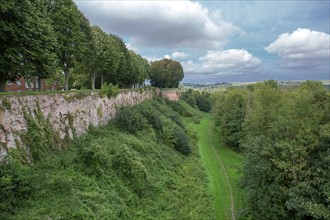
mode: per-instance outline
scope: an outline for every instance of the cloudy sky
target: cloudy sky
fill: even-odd
[[[165,57],[180,61],[184,68],[185,75],[184,82],[218,82],[222,81],[233,82],[257,81],[266,79],[287,80],[302,80],[306,79],[325,80],[330,80],[330,37],[329,33],[330,25],[330,7],[329,0],[295,1],[289,0],[273,1],[269,0],[257,1],[191,1],[187,0],[157,1],[124,0],[120,1],[106,0],[101,1],[93,0],[74,0],[79,8],[83,12],[93,25],[99,25],[105,32],[115,34],[123,38],[130,49],[132,49],[150,61],[161,59]]]

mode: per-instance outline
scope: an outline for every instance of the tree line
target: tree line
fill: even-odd
[[[245,155],[245,164],[241,184],[245,192],[245,199],[246,211],[252,219],[330,219],[330,196],[329,192],[330,186],[330,174],[329,170],[330,162],[330,94],[319,81],[306,81],[298,88],[280,88],[274,80],[249,86],[247,89],[229,89],[225,92],[218,93],[213,96],[213,112],[215,119],[216,128],[224,143]]]
[[[136,85],[142,85],[146,79],[150,79],[152,75],[148,61],[133,51],[128,49],[123,39],[118,36],[105,33],[99,26],[91,26],[89,21],[77,7],[73,0],[9,0],[1,3],[0,10],[0,91],[4,91],[6,81],[15,81],[22,77],[29,79],[36,78],[40,79],[51,78],[57,79],[64,76],[64,87],[67,91],[70,87],[83,88],[92,88],[99,87],[106,82],[118,85],[121,88],[129,88]],[[173,71],[182,70],[180,81],[183,77],[183,71],[180,62],[179,66],[171,67]],[[177,84],[167,84],[164,86],[177,86]]]

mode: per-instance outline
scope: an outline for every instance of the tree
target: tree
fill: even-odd
[[[129,52],[131,57],[132,65],[132,79],[131,77],[132,84],[138,84],[140,87],[148,77],[149,75],[149,66],[148,61],[139,55],[134,52],[135,51],[130,50]]]
[[[50,76],[53,72],[55,63],[55,58],[54,51],[56,47],[56,41],[53,30],[46,12],[43,1],[37,0],[30,1],[26,0],[19,1],[9,0],[1,3],[0,8],[0,81],[0,91],[4,91],[6,80],[15,81],[21,77],[30,78],[38,77],[43,78]]]
[[[329,96],[320,83],[307,82],[298,90],[282,90],[271,83],[266,83],[255,86],[244,123],[245,136],[243,142],[246,158],[242,182],[245,189],[247,208],[253,219],[328,219],[330,215],[329,188],[329,174],[327,170],[330,164],[329,142],[330,119]]]
[[[59,63],[64,73],[65,77],[65,89],[68,90],[69,88],[69,80],[71,73],[71,71],[77,60],[81,59],[81,55],[87,47],[86,42],[86,31],[89,24],[84,16],[78,9],[74,2],[71,0],[48,0],[48,12],[50,17],[52,21],[52,25],[54,29],[57,40],[58,47],[56,52],[59,60]]]
[[[170,59],[161,59],[163,60],[156,61],[151,63],[150,72],[150,81],[152,86],[154,86],[162,88],[177,88],[179,84],[179,82],[183,79],[184,75],[183,69],[182,65],[178,62]]]
[[[227,144],[235,150],[240,152],[240,142],[244,136],[242,127],[245,117],[246,99],[244,91],[235,89],[229,89],[225,92],[222,92],[214,95],[214,104],[213,113],[215,117],[215,125],[217,126],[217,130],[223,142]]]
[[[206,92],[202,91],[204,92],[195,91],[191,89],[189,89],[181,94],[181,99],[185,101],[190,105],[195,108],[197,108],[201,111],[208,112],[211,110],[211,105],[210,94]]]

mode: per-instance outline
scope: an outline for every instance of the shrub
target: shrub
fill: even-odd
[[[189,141],[188,137],[184,131],[181,129],[179,128],[175,130],[174,134],[174,138],[175,140],[174,145],[175,149],[184,155],[189,155],[191,153],[191,149],[189,145]]]
[[[101,86],[100,92],[99,90],[99,95],[100,93],[101,97],[103,97],[107,96],[108,98],[112,97],[116,97],[120,92],[119,87],[116,85],[114,85],[110,83],[109,84],[105,83]]]
[[[139,131],[143,130],[143,129],[146,125],[146,121],[142,114],[135,109],[136,108],[128,107],[122,107],[118,110],[117,115],[115,121],[116,126],[123,131],[127,133],[135,134]]]
[[[134,191],[138,193],[141,193],[146,183],[147,178],[147,174],[146,169],[138,156],[125,145],[124,145],[114,157],[112,162],[112,166],[114,170],[116,170],[119,176],[120,176],[127,181]]]
[[[189,90],[183,93],[182,94],[181,99],[185,101],[191,106],[195,108],[196,108],[196,98],[193,93],[193,91],[194,90],[190,89]]]
[[[189,145],[189,139],[187,135],[184,130],[180,127],[174,124],[169,124],[169,123],[165,125],[163,131],[163,139],[165,144],[172,147],[176,150],[184,155],[187,155],[191,153],[191,149]]]
[[[102,176],[109,166],[109,156],[108,158],[109,153],[107,151],[106,147],[102,145],[91,143],[87,144],[89,145],[84,144],[80,144],[79,146],[79,150],[81,161],[86,166],[85,171],[86,169],[87,173],[92,174],[98,176]]]
[[[32,193],[33,189],[26,179],[27,168],[25,170],[23,165],[19,162],[15,160],[10,160],[2,161],[0,164],[0,219],[4,218],[3,214],[13,212],[19,204],[21,200],[29,198]]]
[[[209,112],[211,109],[211,103],[210,98],[208,93],[204,93],[204,92],[201,94],[196,95],[196,104],[199,110],[205,112]]]
[[[195,108],[197,107],[200,111],[209,112],[211,109],[211,102],[209,93],[204,92],[200,93],[199,91],[194,91],[191,89],[189,89],[189,90],[183,93],[181,99],[185,101],[190,105]]]
[[[173,101],[167,100],[167,104],[175,111],[179,113],[181,115],[185,117],[190,117],[192,116],[191,112],[188,111],[181,103],[177,101]]]
[[[163,130],[163,121],[162,121],[160,116],[155,113],[155,112],[150,110],[147,108],[141,110],[142,115],[146,118],[149,124],[158,132],[162,132]]]
[[[173,147],[175,146],[174,129],[173,125],[169,124],[166,124],[163,129],[162,138],[163,138],[163,142],[168,146]]]

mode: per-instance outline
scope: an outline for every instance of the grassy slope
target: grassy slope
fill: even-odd
[[[199,140],[198,143],[200,154],[206,168],[207,169],[210,182],[210,190],[214,197],[215,202],[217,219],[221,220],[224,219],[231,219],[230,208],[230,196],[228,188],[227,183],[224,176],[224,172],[213,151],[210,141],[209,132],[213,131],[211,119],[210,119],[209,115],[203,119],[199,125],[192,125],[197,132]],[[212,141],[215,147],[223,162],[230,180],[234,196],[236,219],[239,215],[241,204],[241,194],[238,189],[237,184],[239,177],[239,171],[241,164],[241,156],[221,144],[218,136],[213,132],[211,133]]]
[[[192,153],[188,156],[184,156],[172,148],[164,144],[151,127],[134,135],[123,133],[111,124],[102,128],[94,130],[78,139],[65,151],[47,158],[33,166],[20,165],[13,168],[13,173],[23,186],[25,191],[18,193],[14,211],[10,213],[0,213],[0,219],[199,219],[214,219],[214,208],[211,197],[207,187],[207,177],[200,160],[197,147],[192,144]],[[157,103],[166,111],[170,111],[165,105]]]

